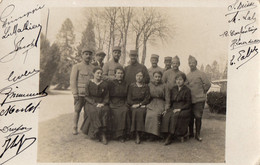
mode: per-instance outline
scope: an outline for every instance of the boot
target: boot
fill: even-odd
[[[107,145],[107,141],[106,136],[104,132],[102,132],[102,143],[105,145]]]
[[[77,127],[73,127],[73,135],[77,135],[78,133],[78,128]]]
[[[141,142],[139,132],[137,130],[136,135],[136,139],[135,143],[137,144],[141,144],[139,143]]]
[[[164,145],[168,145],[171,144],[171,134],[169,134],[166,139],[164,143]]]
[[[195,139],[201,142],[202,140],[201,136],[200,138],[201,123],[201,119],[196,119],[196,124],[195,122],[196,126],[196,134]]]

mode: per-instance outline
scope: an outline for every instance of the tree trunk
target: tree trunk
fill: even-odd
[[[147,41],[148,40],[144,39],[143,44],[143,51],[141,63],[144,64],[145,63],[146,55]]]

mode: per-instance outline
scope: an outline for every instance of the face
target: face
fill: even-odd
[[[84,51],[82,54],[82,59],[86,62],[90,62],[90,61],[92,58],[92,53],[88,51]]]
[[[158,59],[156,58],[151,58],[151,60],[150,61],[153,67],[156,67],[158,63]]]
[[[132,64],[137,62],[137,60],[138,56],[136,55],[130,55],[130,59]]]
[[[182,87],[184,84],[184,79],[182,77],[178,77],[176,80],[176,83],[178,87]]]
[[[193,60],[189,61],[189,66],[191,70],[195,70],[197,65],[197,62]]]
[[[118,69],[115,74],[115,79],[118,80],[123,80],[124,74],[124,72],[123,71]]]
[[[180,65],[180,64],[178,60],[173,60],[172,64],[172,68],[175,70],[179,70],[178,69]]]
[[[156,83],[160,83],[161,81],[162,76],[158,73],[155,73],[153,76],[154,79]]]
[[[112,52],[114,60],[119,61],[119,60],[121,56],[121,52],[122,51],[117,50],[113,51],[113,54]]]
[[[103,71],[101,70],[97,70],[94,74],[94,78],[98,80],[101,80],[102,79],[102,75]]]
[[[102,62],[104,60],[105,56],[101,55],[97,55],[96,58],[97,61]]]
[[[168,69],[169,68],[171,68],[172,62],[169,60],[168,60],[163,63],[165,63],[165,67]]]
[[[136,82],[141,83],[143,79],[143,74],[140,72],[136,74]]]

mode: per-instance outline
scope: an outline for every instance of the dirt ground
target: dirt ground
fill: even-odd
[[[39,114],[38,143],[38,162],[42,163],[53,162],[59,163],[64,162],[73,162],[77,163],[81,162],[92,163],[98,162],[121,163],[143,163],[147,162],[162,163],[168,162],[169,163],[183,162],[188,163],[223,163],[225,160],[225,126],[226,120],[225,115],[212,114],[206,109],[204,110],[201,136],[203,137],[203,141],[199,142],[194,139],[191,139],[182,143],[176,140],[170,146],[164,146],[163,143],[158,141],[152,142],[143,141],[140,145],[136,145],[133,140],[127,141],[123,143],[116,141],[109,141],[108,145],[103,145],[102,143],[88,139],[84,134],[72,135],[73,101],[69,91],[57,92],[51,94],[42,101]],[[80,118],[79,124],[82,124],[82,118]]]

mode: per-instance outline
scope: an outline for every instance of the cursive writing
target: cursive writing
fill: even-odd
[[[9,126],[5,126],[2,128],[0,130],[2,133],[11,133],[4,138],[10,138],[12,136],[19,135],[17,134],[22,134],[31,130],[33,128],[28,128],[22,125],[21,125],[18,127],[13,127],[14,123],[10,124]]]

